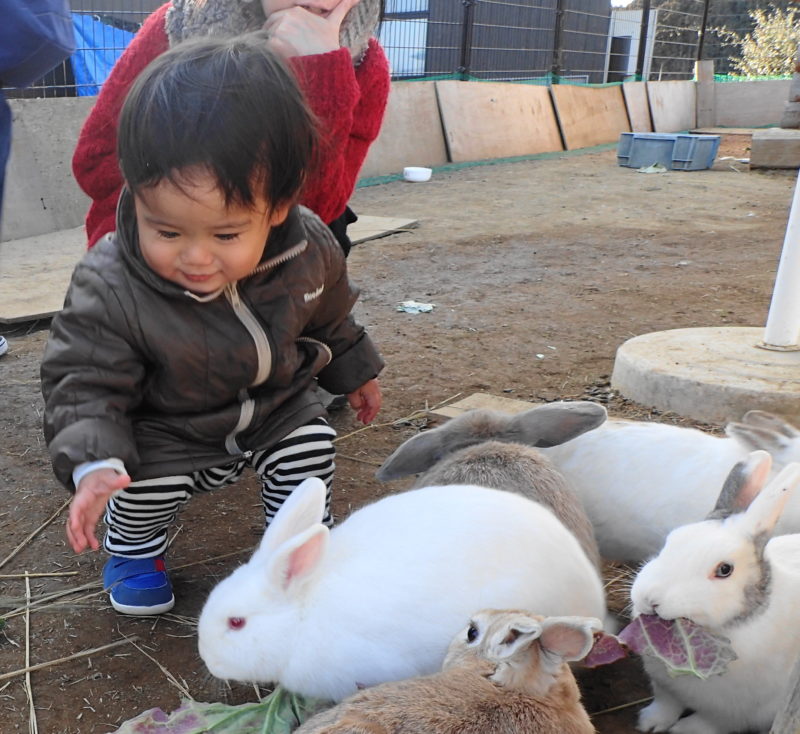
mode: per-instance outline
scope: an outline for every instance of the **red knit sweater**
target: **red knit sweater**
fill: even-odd
[[[390,81],[388,60],[376,39],[371,39],[363,61],[354,68],[349,49],[343,48],[328,53],[292,58],[291,63],[312,110],[320,122],[322,138],[319,162],[306,184],[301,202],[329,223],[341,215],[354,189],[358,174],[370,146],[379,132],[389,93]],[[114,66],[82,128],[72,162],[74,177],[92,201],[86,220],[88,247],[92,247],[102,236],[115,230],[115,210],[122,182],[116,154],[118,116],[127,93],[134,80],[147,64],[168,48],[165,20],[169,2],[152,13]]]

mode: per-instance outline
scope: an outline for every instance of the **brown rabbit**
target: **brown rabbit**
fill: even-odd
[[[540,617],[521,611],[482,610],[451,643],[441,673],[387,683],[360,691],[334,707],[314,716],[296,730],[295,734],[590,734],[596,731],[580,701],[579,689],[566,661],[582,659],[592,647],[594,632],[601,629],[600,620],[583,617]]]

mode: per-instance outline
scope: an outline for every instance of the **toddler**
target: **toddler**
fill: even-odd
[[[140,75],[127,97],[120,116],[118,153],[125,184],[117,208],[116,231],[103,237],[76,267],[63,310],[54,318],[41,369],[45,407],[44,430],[57,478],[75,492],[67,522],[67,536],[74,551],[100,548],[94,529],[104,512],[107,529],[102,546],[109,554],[102,580],[116,611],[136,615],[165,613],[175,601],[164,561],[168,526],[192,495],[230,484],[250,465],[260,478],[267,523],[299,481],[314,475],[330,485],[334,470],[334,430],[328,425],[316,385],[346,396],[361,422],[371,423],[382,403],[377,375],[384,365],[370,338],[350,314],[358,293],[348,280],[344,254],[326,224],[297,203],[315,144],[315,124],[293,77],[258,32],[233,39],[187,41],[161,55]]]

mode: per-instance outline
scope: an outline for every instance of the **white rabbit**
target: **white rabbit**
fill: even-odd
[[[451,643],[441,672],[428,676],[387,683],[358,692],[333,708],[316,715],[296,730],[296,734],[352,734],[356,732],[380,732],[384,734],[426,734],[448,732],[462,734],[519,734],[523,732],[542,734],[592,734],[596,731],[580,701],[580,693],[572,672],[566,662],[583,658],[592,647],[593,633],[602,627],[599,619],[578,617],[542,617],[515,610],[484,610],[475,615]]]
[[[703,679],[688,674],[671,678],[661,660],[644,654],[643,661],[653,687],[654,701],[639,713],[639,731],[669,732],[673,734],[728,734],[746,731],[767,732],[786,694],[790,672],[800,653],[798,614],[800,607],[800,534],[768,539],[791,492],[800,480],[800,464],[791,463],[762,490],[770,473],[771,458],[765,451],[754,451],[747,460],[736,465],[727,480],[709,519],[677,528],[670,533],[660,554],[640,569],[631,590],[634,614],[656,614],[665,619],[687,618],[717,635],[727,637],[737,657],[724,673]],[[686,708],[695,712],[684,718],[679,718]]]
[[[441,666],[450,640],[474,610],[488,607],[533,609],[546,616],[578,615],[605,618],[605,600],[601,579],[572,534],[545,507],[517,495],[493,489],[464,486],[430,487],[391,495],[358,510],[330,532],[322,523],[325,489],[320,479],[307,479],[291,494],[272,521],[252,558],[212,590],[198,621],[199,652],[211,673],[220,678],[279,683],[295,693],[338,701],[361,687],[436,672]]]
[[[413,483],[415,487],[452,484],[469,484],[516,492],[548,507],[576,537],[592,562],[600,568],[600,556],[591,523],[578,496],[552,464],[535,446],[552,446],[568,440],[603,423],[607,416],[605,408],[599,404],[583,401],[546,403],[514,416],[483,409],[469,411],[448,421],[441,426],[415,435],[403,443],[387,458],[376,474],[377,478],[384,481],[422,472]]]
[[[750,411],[739,421],[726,425],[727,437],[715,436],[696,429],[659,423],[610,419],[597,428],[561,445],[543,450],[577,492],[593,525],[601,555],[609,560],[642,561],[657,553],[672,528],[703,519],[715,504],[717,491],[735,464],[757,448],[772,454],[776,472],[791,461],[800,461],[800,431],[776,416],[760,411]],[[790,501],[775,534],[800,532],[800,494]]]

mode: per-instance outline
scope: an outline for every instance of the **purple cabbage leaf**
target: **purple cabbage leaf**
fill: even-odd
[[[686,674],[692,674],[703,679],[726,672],[728,665],[738,657],[726,637],[714,634],[707,629],[685,618],[665,620],[655,615],[639,615],[618,634],[620,641],[636,653],[657,658],[663,662],[669,674],[674,677]]]

